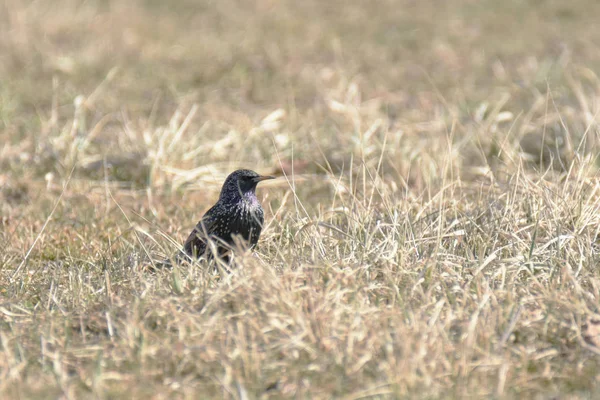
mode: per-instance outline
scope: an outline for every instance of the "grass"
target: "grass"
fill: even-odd
[[[600,11],[595,1],[580,1],[565,7],[561,1],[429,1],[321,2],[317,1],[193,2],[59,0],[55,2],[2,0],[0,12],[0,397],[7,398],[549,398],[594,398],[599,392],[600,340],[598,336],[600,189],[598,180],[600,64],[598,31],[590,29]],[[215,274],[201,264],[148,273],[149,261],[172,253],[215,199],[226,175],[238,166],[280,176],[258,188],[267,219],[257,252],[238,256],[231,274]]]

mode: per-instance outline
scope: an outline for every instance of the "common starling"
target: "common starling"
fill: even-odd
[[[193,230],[185,242],[182,257],[189,259],[195,259],[205,255],[207,248],[208,240],[213,241],[217,247],[218,255],[222,256],[236,246],[236,237],[243,239],[251,249],[257,244],[262,228],[264,220],[264,214],[263,209],[256,196],[256,187],[259,182],[268,179],[275,179],[271,176],[262,176],[251,170],[241,169],[230,174],[224,182],[219,198],[216,204],[208,210]],[[212,256],[208,253],[207,258]]]

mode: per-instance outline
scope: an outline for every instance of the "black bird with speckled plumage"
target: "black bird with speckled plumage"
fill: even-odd
[[[275,179],[271,176],[262,176],[251,170],[241,169],[230,174],[225,180],[217,203],[207,211],[190,234],[184,245],[184,254],[193,260],[206,254],[208,239],[216,244],[219,257],[236,247],[236,237],[241,238],[251,248],[256,245],[260,236],[264,220],[264,214],[263,209],[256,196],[256,187],[259,182],[268,179]],[[206,258],[211,258],[209,253]]]

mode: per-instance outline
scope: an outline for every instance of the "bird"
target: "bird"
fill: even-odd
[[[260,175],[252,170],[242,169],[233,172],[227,177],[222,187],[218,201],[206,212],[189,235],[183,246],[182,252],[177,256],[178,263],[183,259],[194,260],[204,256],[208,259],[212,259],[212,251],[207,250],[209,241],[213,242],[216,246],[218,256],[222,257],[236,247],[240,238],[251,248],[255,247],[260,237],[264,221],[264,211],[256,195],[256,188],[259,182],[276,178],[272,176]]]

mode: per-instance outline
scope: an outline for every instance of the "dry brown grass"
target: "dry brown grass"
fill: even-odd
[[[522,398],[594,398],[598,393],[600,342],[598,335],[600,192],[598,170],[600,93],[598,31],[591,28],[600,12],[595,1],[580,1],[567,7],[561,2],[375,1],[368,7],[360,1],[173,1],[31,1],[1,0],[0,15],[0,398]],[[225,175],[238,166],[282,176],[258,190],[268,215],[257,253],[238,256],[231,274],[215,274],[200,264],[148,273],[149,258],[171,253],[215,199]]]

